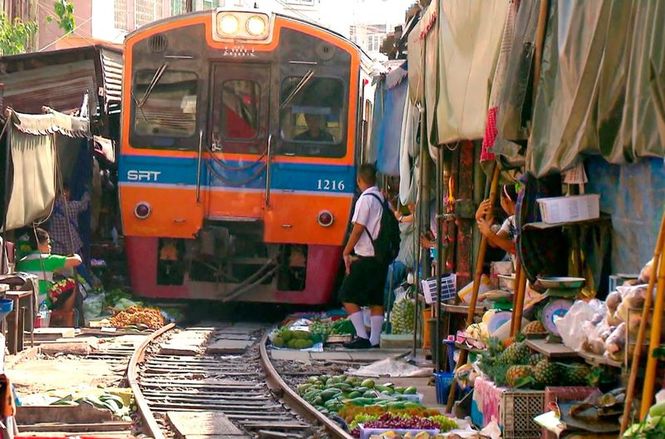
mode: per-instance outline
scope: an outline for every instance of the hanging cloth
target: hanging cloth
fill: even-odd
[[[437,28],[439,70],[437,76],[437,92],[435,110],[435,120],[433,126],[429,125],[433,144],[444,144],[462,140],[482,139],[484,134],[491,80],[497,60],[509,4],[509,0],[445,0],[441,5]],[[428,113],[433,102],[428,102]]]

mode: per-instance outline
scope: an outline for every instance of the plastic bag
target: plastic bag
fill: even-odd
[[[555,325],[559,332],[564,345],[576,351],[581,351],[586,338],[587,334],[580,330],[585,322],[593,320],[596,313],[605,313],[605,305],[600,301],[595,299],[588,302],[580,301],[576,301],[568,311],[565,316],[555,321]]]
[[[459,298],[465,305],[470,303],[473,290],[473,286],[474,282],[472,281],[464,287],[457,293]],[[481,277],[481,283],[478,294],[480,295],[486,293],[492,289],[489,276],[483,274]]]
[[[94,295],[88,295],[83,302],[83,312],[87,319],[91,319],[98,318],[102,314],[104,302],[105,295],[102,293]]]

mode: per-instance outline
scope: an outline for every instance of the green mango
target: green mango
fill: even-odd
[[[404,394],[416,394],[417,392],[417,391],[416,387],[411,386],[404,389]]]

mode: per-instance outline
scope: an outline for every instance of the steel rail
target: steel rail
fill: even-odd
[[[171,323],[163,327],[146,337],[133,353],[128,366],[127,372],[128,382],[133,394],[137,408],[143,422],[143,427],[150,436],[154,439],[166,439],[152,412],[145,397],[142,392],[138,383],[138,365],[144,362],[147,347],[156,339],[168,331],[174,328],[175,324]]]
[[[262,338],[260,342],[260,361],[266,375],[266,382],[269,388],[278,393],[281,399],[287,404],[289,408],[308,421],[321,424],[325,429],[333,438],[346,439],[351,439],[354,437],[345,431],[335,422],[327,417],[297,394],[281,377],[271,362],[266,346],[268,336],[267,332]]]

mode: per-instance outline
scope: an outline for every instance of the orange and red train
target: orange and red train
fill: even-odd
[[[120,199],[127,257],[133,289],[138,295],[151,298],[227,300],[309,304],[322,304],[331,300],[355,192],[355,167],[361,156],[367,128],[369,97],[365,54],[349,40],[311,23],[289,17],[252,10],[228,10],[224,9],[179,16],[150,24],[129,35],[125,43],[125,65],[119,165]]]

